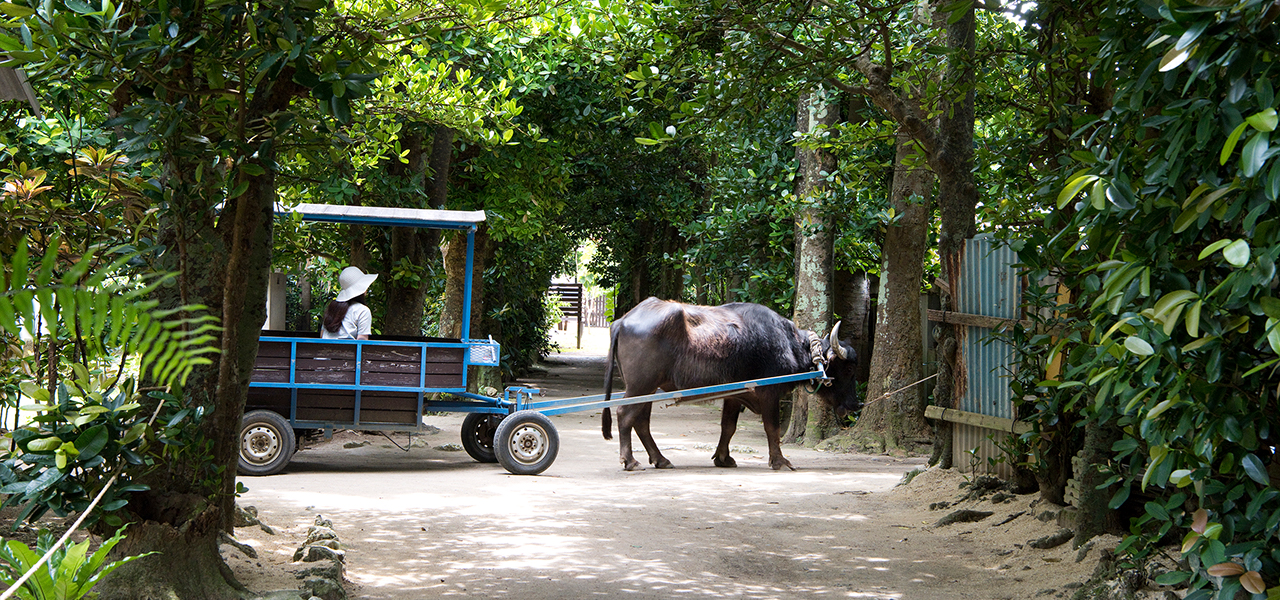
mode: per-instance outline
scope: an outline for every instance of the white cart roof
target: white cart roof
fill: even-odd
[[[290,208],[279,204],[274,207],[276,215],[301,214],[303,220],[312,221],[390,226],[464,230],[473,229],[486,218],[484,211],[466,211],[418,209],[300,203]]]

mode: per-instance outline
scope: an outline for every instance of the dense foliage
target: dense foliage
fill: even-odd
[[[1053,274],[1062,288],[1040,289],[1035,295],[1061,315],[1043,335],[1027,338],[1026,352],[1039,358],[1034,374],[1061,359],[1061,378],[1039,383],[1031,409],[1043,435],[1073,436],[1108,430],[1109,454],[1101,467],[1111,508],[1135,507],[1124,550],[1143,557],[1159,542],[1178,539],[1191,571],[1163,576],[1162,583],[1191,582],[1191,598],[1234,598],[1242,588],[1255,598],[1274,597],[1280,574],[1280,493],[1276,489],[1275,438],[1280,429],[1276,368],[1280,363],[1280,301],[1275,296],[1275,263],[1280,254],[1280,224],[1275,211],[1280,194],[1280,164],[1270,138],[1277,125],[1274,59],[1278,6],[1257,1],[1181,0],[1162,5],[1122,1],[1092,4],[1097,27],[1091,73],[1109,78],[1110,105],[1092,114],[1076,113],[1067,168],[1055,187],[1058,208],[1021,248],[1034,284]]]

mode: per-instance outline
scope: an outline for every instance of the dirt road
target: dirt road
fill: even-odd
[[[904,488],[890,489],[922,459],[821,453],[796,447],[783,448],[798,471],[771,471],[758,418],[744,418],[733,442],[738,469],[715,469],[710,461],[718,433],[718,408],[682,405],[654,410],[653,435],[676,469],[623,472],[619,466],[616,441],[602,440],[598,411],[552,418],[562,439],[558,460],[541,476],[512,476],[496,465],[476,463],[458,448],[459,414],[428,419],[443,432],[416,438],[427,445],[403,452],[383,438],[346,431],[324,446],[298,453],[284,474],[243,480],[250,489],[240,504],[256,506],[263,521],[280,530],[274,537],[243,528],[239,538],[259,548],[260,559],[231,558],[238,575],[256,592],[297,586],[288,572],[293,552],[316,513],[332,519],[347,551],[347,590],[353,599],[412,599],[446,597],[531,598],[811,598],[933,599],[1063,597],[1092,571],[1093,555],[1078,565],[1069,544],[1052,550],[1031,550],[1025,543],[1058,530],[1054,522],[1035,518],[1057,507],[1034,507],[1034,496],[1015,497],[998,505],[987,499],[959,505],[995,513],[983,522],[931,527],[946,511],[929,511],[930,503],[957,498],[960,474],[929,471]],[[552,396],[598,393],[601,359],[561,356],[538,382]]]

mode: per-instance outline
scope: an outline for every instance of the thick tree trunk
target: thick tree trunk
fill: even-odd
[[[158,259],[160,270],[178,271],[178,286],[156,292],[163,306],[202,304],[221,318],[218,359],[210,365],[195,368],[178,396],[188,408],[203,408],[205,415],[194,435],[211,443],[211,455],[197,448],[167,456],[156,469],[136,478],[151,489],[135,494],[122,512],[130,526],[126,540],[114,550],[115,557],[155,550],[162,554],[127,564],[115,571],[101,587],[104,598],[237,598],[245,593],[218,555],[217,544],[222,531],[232,531],[241,418],[257,350],[258,332],[266,317],[266,298],[272,251],[273,208],[276,197],[273,144],[261,144],[253,157],[239,157],[239,161],[259,167],[265,174],[256,176],[239,169],[230,177],[217,168],[197,179],[195,165],[212,163],[211,156],[194,153],[172,141],[161,157],[165,168],[164,184],[172,202],[162,217],[160,237],[169,250]],[[240,118],[246,130],[263,127],[262,116],[287,108],[299,89],[292,81],[292,69],[284,69],[276,83],[262,83]],[[191,101],[192,116],[184,122],[199,123],[201,106]],[[226,191],[244,183],[247,189],[236,198],[226,198]]]
[[[834,284],[833,312],[841,322],[841,333],[853,347],[858,357],[857,378],[859,382],[867,382],[870,369],[871,344],[872,295],[872,281],[865,272],[852,272],[837,269],[835,273]]]
[[[863,448],[881,451],[892,451],[904,447],[907,439],[925,436],[929,430],[923,415],[922,392],[917,386],[897,391],[920,381],[923,363],[921,338],[920,293],[926,249],[933,176],[922,163],[913,143],[900,131],[890,199],[898,220],[886,228],[882,250],[883,263],[876,320],[875,342],[871,357],[866,402],[853,433],[856,443]]]
[[[144,521],[130,525],[124,538],[112,553],[117,556],[130,556],[153,552],[160,553],[128,563],[114,572],[94,589],[102,600],[225,600],[233,598],[250,598],[256,596],[236,581],[219,552],[220,530],[212,518],[216,510],[195,512],[195,518],[177,526],[168,522]],[[161,500],[176,510],[189,510],[203,505],[203,498],[175,496]]]
[[[246,193],[224,205],[222,221],[228,218],[227,210],[234,210],[234,218],[224,236],[230,240],[226,282],[222,304],[222,350],[217,385],[217,408],[209,418],[211,429],[207,432],[213,441],[216,463],[226,469],[221,473],[222,493],[218,501],[224,531],[233,532],[236,472],[239,456],[239,436],[248,387],[255,364],[260,327],[266,316],[266,296],[271,265],[273,212],[276,195],[274,172],[264,167],[265,175],[248,177],[249,187]],[[257,158],[269,166],[273,159],[270,155]],[[219,230],[225,226],[220,220]]]
[[[954,92],[942,102],[938,124],[938,144],[929,160],[939,179],[938,202],[940,216],[939,251],[942,270],[944,308],[954,309],[954,298],[950,295],[963,283],[958,280],[965,241],[975,234],[975,212],[978,195],[973,178],[974,79],[973,60],[975,49],[975,20],[973,8],[969,8],[964,16],[953,23],[946,23],[945,14],[934,12],[939,26],[946,29],[947,47],[952,50],[943,77],[942,87]],[[964,333],[955,325],[941,325],[939,341],[940,354],[935,403],[945,406],[954,406],[956,398],[963,394],[967,375],[959,361],[959,339]],[[938,424],[935,433],[934,460],[944,468],[950,468],[952,460],[952,426],[946,422]]]
[[[257,348],[258,331],[266,316],[266,291],[270,266],[272,213],[275,190],[274,175],[268,170],[264,176],[246,176],[228,183],[231,188],[241,181],[249,183],[246,193],[224,204],[215,226],[208,211],[173,210],[164,224],[164,236],[177,251],[163,257],[162,267],[180,271],[177,293],[161,293],[165,305],[204,304],[220,315],[223,328],[219,338],[219,361],[193,371],[181,396],[188,408],[203,407],[205,414],[199,433],[212,443],[212,456],[195,453],[177,455],[140,479],[152,489],[136,494],[125,509],[127,522],[131,522],[126,541],[116,548],[116,556],[159,550],[165,554],[130,563],[115,571],[103,589],[112,591],[103,598],[237,598],[243,590],[222,563],[216,547],[221,531],[232,531],[240,422]],[[208,202],[218,191],[200,187],[176,174],[187,166],[186,159],[170,156],[170,184],[185,195],[184,204],[189,207]],[[269,164],[269,155],[257,159]]]
[[[797,146],[798,180],[796,194],[801,203],[795,220],[796,290],[793,305],[793,320],[799,328],[817,332],[821,336],[830,330],[832,309],[833,257],[833,239],[826,198],[829,192],[827,178],[835,170],[836,162],[830,152],[821,149]],[[810,448],[841,429],[833,409],[801,386],[795,390],[789,429],[784,439],[789,442],[799,441]],[[803,135],[815,134],[839,122],[839,105],[823,91],[803,93],[798,100],[797,129]]]

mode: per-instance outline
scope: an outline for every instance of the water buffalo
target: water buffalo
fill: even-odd
[[[814,369],[812,344],[817,344],[828,362],[827,375],[833,378],[832,385],[820,388],[817,395],[843,415],[857,408],[855,372],[857,357],[852,347],[837,340],[839,323],[825,339],[801,329],[765,306],[748,303],[733,303],[715,307],[696,306],[649,297],[612,324],[610,349],[605,379],[606,401],[611,396],[614,359],[622,373],[627,398],[650,394],[659,389],[671,391],[799,373]],[[770,467],[795,469],[780,451],[779,399],[797,385],[793,383],[761,387],[725,398],[721,421],[721,435],[712,461],[718,467],[736,467],[736,461],[729,455],[730,440],[735,432],[740,409],[744,406],[761,415],[769,447]],[[672,468],[672,463],[661,454],[649,431],[652,403],[617,406],[621,463],[629,471],[641,468],[632,455],[631,430],[635,430],[648,454],[649,462],[659,468]],[[611,416],[608,408],[604,409],[602,419],[604,438],[611,439]]]

